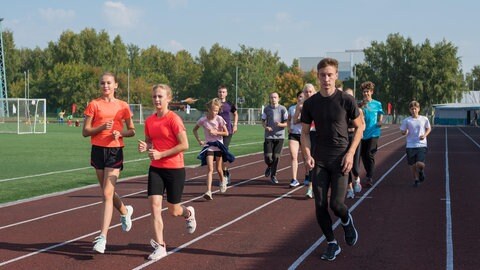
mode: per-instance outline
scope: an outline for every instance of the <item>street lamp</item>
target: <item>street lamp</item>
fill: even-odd
[[[472,91],[475,91],[474,85],[475,79],[473,76],[473,73],[472,76]]]
[[[236,76],[235,89],[235,107],[238,108],[238,103],[237,105],[238,101],[238,66],[236,66],[236,74],[235,78]]]

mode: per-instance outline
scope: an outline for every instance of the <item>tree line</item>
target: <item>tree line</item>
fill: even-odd
[[[151,86],[161,82],[172,86],[175,101],[180,101],[188,97],[199,99],[193,106],[203,110],[205,103],[211,98],[216,96],[217,87],[222,84],[228,86],[230,99],[234,101],[235,93],[244,100],[242,107],[257,108],[268,103],[268,94],[274,91],[279,92],[283,104],[288,105],[295,102],[296,92],[302,89],[305,83],[313,83],[318,88],[315,70],[302,71],[296,58],[290,66],[282,62],[276,52],[240,45],[239,51],[233,51],[216,43],[208,49],[202,47],[196,57],[184,50],[173,53],[165,51],[155,45],[142,49],[133,44],[125,44],[117,34],[112,40],[106,31],[97,31],[91,28],[86,28],[78,33],[68,30],[63,32],[57,41],[50,41],[45,49],[16,48],[13,31],[3,31],[5,65],[8,89],[8,98],[25,97],[25,75],[28,70],[29,98],[47,98],[47,111],[52,112],[60,108],[68,109],[74,102],[77,106],[77,111],[81,113],[89,101],[99,96],[98,79],[105,70],[115,73],[119,82],[118,97],[131,103],[151,106]],[[436,103],[452,102],[464,91],[469,89],[467,82],[480,78],[480,66],[476,66],[464,79],[461,67],[461,61],[457,55],[457,49],[451,42],[443,41],[433,45],[427,40],[421,44],[413,44],[412,40],[397,34],[390,34],[384,42],[373,41],[365,51],[365,62],[355,67],[356,78],[351,78],[344,82],[345,87],[357,88],[362,81],[370,80],[376,84],[376,98],[385,103],[390,102],[399,114],[408,112],[406,104],[413,99],[418,100],[424,108]],[[356,98],[361,100],[361,94],[358,90]]]

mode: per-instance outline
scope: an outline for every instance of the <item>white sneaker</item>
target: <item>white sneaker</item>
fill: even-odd
[[[225,193],[227,189],[228,178],[227,177],[223,177],[223,179],[220,185],[220,191],[221,193]]]
[[[122,226],[122,230],[126,232],[130,231],[130,230],[132,226],[132,222],[131,218],[133,213],[133,208],[131,205],[127,205],[126,207],[127,213],[126,215],[121,215],[120,222],[121,220]]]
[[[166,246],[165,245],[161,245],[154,240],[152,238],[150,241],[151,246],[155,249],[148,257],[149,260],[158,260],[162,258],[167,256]]]
[[[353,198],[351,199],[355,198],[354,192],[353,189],[348,189],[347,191],[346,198]]]
[[[357,193],[361,192],[362,188],[360,181],[360,178],[358,177],[354,180],[353,181],[353,188],[355,193]]]
[[[195,215],[195,211],[193,207],[191,206],[186,207],[186,208],[190,213],[190,217],[186,218],[186,225],[187,231],[189,234],[193,234],[195,232],[197,224],[196,222]]]
[[[306,195],[304,195],[308,198],[313,198],[313,192],[312,188],[308,187],[307,190]]]
[[[93,242],[94,243],[93,250],[97,252],[102,254],[105,252],[106,246],[106,241],[107,243],[105,236],[101,235],[100,235],[96,237],[95,238]]]
[[[204,193],[203,197],[207,200],[213,200],[212,194],[211,191],[208,191]]]

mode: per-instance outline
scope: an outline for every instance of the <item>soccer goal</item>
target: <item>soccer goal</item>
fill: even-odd
[[[134,122],[135,123],[139,124],[143,124],[144,122],[143,109],[142,104],[129,104],[130,109],[133,114],[132,118]]]
[[[46,99],[28,98],[30,99],[22,98],[0,98],[0,104],[2,104],[2,109],[0,112],[0,133],[34,134],[41,133],[46,133]]]

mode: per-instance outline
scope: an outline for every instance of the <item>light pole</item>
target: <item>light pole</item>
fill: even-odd
[[[472,91],[475,91],[474,85],[475,79],[473,76],[473,73],[472,76]]]
[[[345,50],[345,52],[350,53],[350,71],[351,77],[353,74],[354,82],[354,90],[353,88],[354,94],[354,98],[356,94],[356,66],[354,62],[353,64],[353,54],[356,53],[364,52],[364,50],[362,49],[351,49],[349,50]]]
[[[128,67],[127,72],[127,104],[130,104],[130,70]]]
[[[236,66],[236,74],[235,78],[236,76],[235,89],[235,107],[238,108],[238,103],[237,105],[238,101],[238,66]]]

